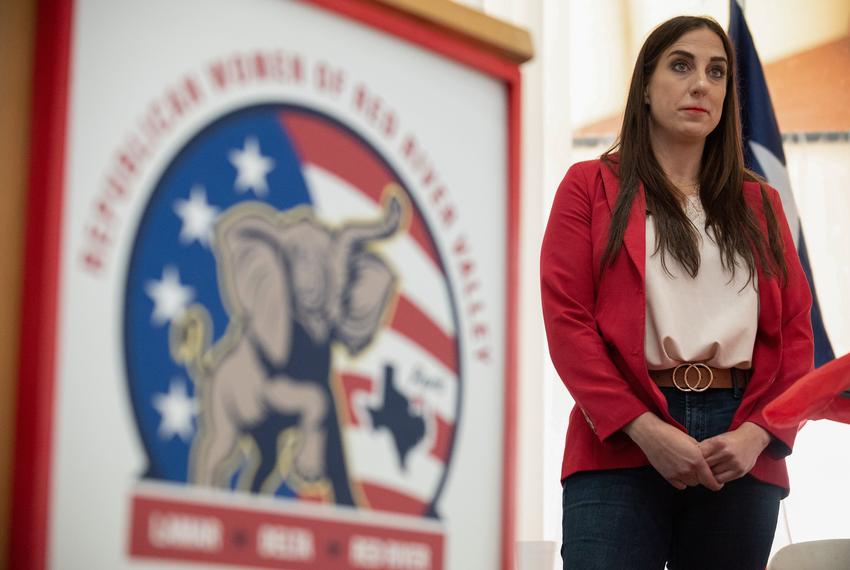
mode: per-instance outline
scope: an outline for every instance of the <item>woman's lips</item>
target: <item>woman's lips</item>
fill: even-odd
[[[708,112],[706,109],[698,107],[686,107],[681,110],[693,113],[703,113],[708,114]]]

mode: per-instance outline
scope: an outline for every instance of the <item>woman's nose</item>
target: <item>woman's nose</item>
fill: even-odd
[[[691,87],[691,92],[695,94],[704,94],[707,88],[708,83],[707,78],[704,73],[699,73],[694,76],[694,81]]]

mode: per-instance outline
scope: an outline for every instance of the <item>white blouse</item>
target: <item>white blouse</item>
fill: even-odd
[[[747,285],[748,273],[744,260],[738,259],[734,277],[721,264],[720,250],[714,240],[705,230],[705,215],[698,197],[694,196],[687,199],[686,213],[699,231],[700,266],[696,277],[692,279],[670,253],[664,255],[669,275],[662,266],[660,252],[653,255],[656,248],[655,226],[651,216],[646,217],[646,305],[645,354],[649,370],[672,368],[683,362],[702,362],[718,368],[751,368],[753,348],[757,329],[758,309],[757,279]]]

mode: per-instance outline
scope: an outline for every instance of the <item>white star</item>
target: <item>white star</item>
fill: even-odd
[[[193,418],[198,412],[198,405],[194,398],[188,397],[185,382],[176,378],[171,381],[167,394],[158,393],[153,396],[153,405],[162,417],[159,427],[159,436],[163,439],[170,439],[177,435],[184,441],[189,441],[193,434]]]
[[[204,186],[197,185],[192,187],[189,200],[176,200],[174,206],[174,211],[182,220],[182,226],[179,238],[181,242],[188,244],[195,240],[208,248],[212,235],[213,226],[218,216],[218,208],[208,205]]]
[[[157,325],[161,325],[183,314],[187,305],[194,298],[194,291],[192,287],[182,285],[176,268],[172,266],[166,266],[163,270],[161,281],[150,280],[146,283],[145,290],[147,294],[154,302],[154,310],[152,314],[152,321]]]
[[[235,183],[235,189],[241,193],[251,190],[259,197],[265,196],[268,191],[266,176],[274,167],[275,163],[273,159],[262,155],[256,137],[247,137],[244,143],[244,148],[240,150],[230,150],[229,159],[237,170],[237,177]]]

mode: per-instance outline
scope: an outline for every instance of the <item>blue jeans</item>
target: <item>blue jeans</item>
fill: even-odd
[[[724,569],[763,570],[766,566],[775,532],[781,489],[748,476],[729,482],[717,493],[699,485],[678,491],[650,466],[645,467],[576,473],[565,480],[563,495],[563,545],[561,551],[565,570],[621,569],[662,570],[666,562],[671,570]],[[683,393],[674,388],[663,388],[671,414],[698,441],[727,431],[740,400],[732,389],[710,389],[702,393]]]

